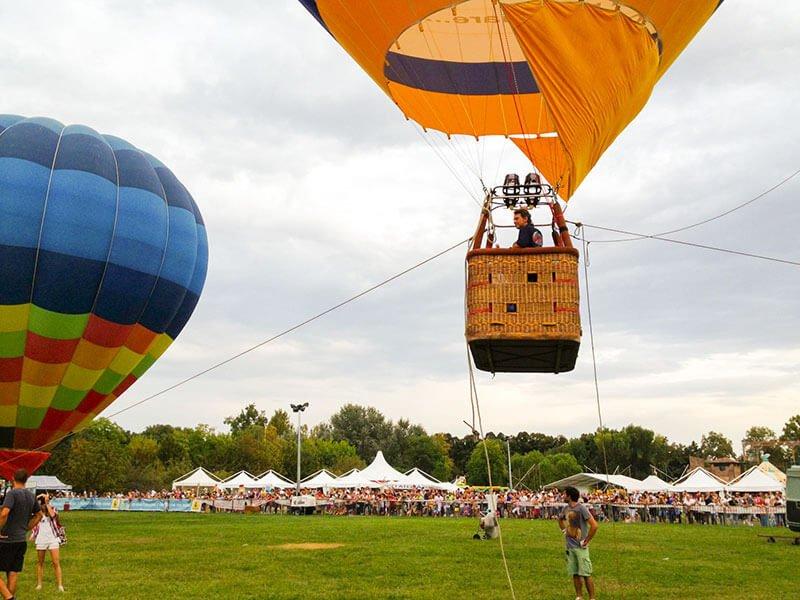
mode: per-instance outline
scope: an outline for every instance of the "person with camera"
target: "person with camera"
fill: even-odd
[[[49,502],[49,495],[45,493],[37,496],[43,515],[42,519],[32,532],[31,537],[35,544],[37,552],[37,581],[36,590],[42,590],[45,557],[49,551],[55,573],[58,590],[64,592],[60,559],[60,548],[63,537],[63,529],[60,524],[55,508]]]
[[[6,493],[0,512],[0,572],[5,572],[7,577],[7,583],[0,578],[0,595],[6,600],[14,599],[15,595],[19,573],[23,570],[24,559],[27,548],[26,533],[31,530],[38,524],[42,517],[41,507],[30,491],[25,488],[29,475],[25,469],[19,469],[14,472],[12,488]]]

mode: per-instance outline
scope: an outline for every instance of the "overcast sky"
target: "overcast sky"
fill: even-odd
[[[123,137],[164,161],[194,195],[209,228],[210,264],[205,290],[192,320],[168,353],[107,412],[117,411],[274,334],[469,236],[479,215],[472,196],[480,189],[460,160],[484,155],[483,174],[490,180],[507,171],[526,172],[525,159],[514,149],[466,141],[443,151],[458,180],[418,132],[297,2],[125,1],[5,1],[0,4],[0,112],[50,117]],[[607,427],[638,423],[686,443],[713,428],[738,442],[751,424],[777,429],[800,408],[800,268],[655,241],[596,243],[621,236],[588,229],[590,287],[603,415]],[[761,193],[800,167],[800,6],[781,0],[726,1],[658,85],[648,105],[607,152],[569,204],[569,219],[649,234],[666,231],[718,214]],[[429,430],[464,435],[470,414],[463,328],[463,251],[459,249],[297,332],[116,418],[122,426],[136,431],[152,423],[223,426],[222,420],[251,402],[269,413],[298,400],[309,401],[308,422],[321,422],[349,402],[375,406],[391,419],[408,418]],[[559,375],[480,375],[479,389],[486,430],[512,433],[522,430],[573,435],[598,427],[584,291],[584,339],[575,372]],[[799,261],[800,181],[798,177],[751,206],[708,225],[675,235],[679,239]]]

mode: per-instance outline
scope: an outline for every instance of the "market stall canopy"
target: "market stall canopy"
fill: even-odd
[[[767,460],[763,460],[758,466],[759,470],[760,470],[771,476],[775,479],[781,483],[785,485],[787,480],[787,475],[781,471],[777,467]]]
[[[336,476],[326,469],[322,469],[301,481],[301,488],[317,488],[330,487],[330,484],[336,480]]]
[[[406,476],[402,473],[391,466],[386,460],[381,450],[379,450],[371,464],[361,471],[359,475],[363,478],[370,481],[391,487],[398,485],[404,485],[406,482]]]
[[[215,476],[204,468],[200,467],[193,471],[173,481],[172,488],[174,490],[180,488],[213,488],[220,484],[220,479]]]
[[[336,479],[328,486],[332,488],[362,488],[366,487],[373,488],[379,488],[381,485],[363,477],[361,473],[357,468],[349,471]]]
[[[59,491],[67,491],[72,490],[72,486],[61,482],[56,476],[42,475],[31,475],[26,484],[26,488],[36,490]]]
[[[233,475],[219,484],[219,488],[228,490],[244,487],[246,489],[252,489],[262,487],[257,484],[253,475],[243,470]]]
[[[642,484],[638,491],[655,492],[663,492],[673,491],[673,486],[655,475],[650,475],[642,481]]]
[[[279,473],[278,473],[273,470],[268,470],[256,478],[254,487],[261,488],[278,488],[278,489],[295,487],[295,483]]]
[[[403,485],[409,487],[435,489],[447,489],[448,485],[438,480],[432,476],[418,468],[415,467],[404,474],[406,479]]]
[[[673,490],[677,492],[719,492],[725,489],[726,483],[702,467],[697,467],[680,479],[673,483]]]
[[[728,484],[725,489],[729,492],[782,492],[785,488],[785,483],[781,483],[778,479],[761,469],[760,465],[752,467]]]
[[[642,481],[628,476],[616,474],[584,473],[578,473],[545,485],[545,489],[561,489],[565,487],[570,486],[577,488],[580,492],[585,492],[592,488],[605,486],[613,488],[619,488],[631,491],[642,490]]]

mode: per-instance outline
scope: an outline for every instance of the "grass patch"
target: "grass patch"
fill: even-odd
[[[475,519],[376,517],[295,517],[271,515],[69,512],[61,514],[69,535],[69,544],[61,550],[67,591],[62,597],[133,599],[152,597],[263,599],[390,599],[509,598],[498,542],[471,540],[477,524]],[[603,524],[591,548],[599,598],[658,599],[798,598],[797,564],[800,559],[800,546],[767,543],[756,535],[772,529],[632,524]],[[511,576],[519,599],[573,599],[571,583],[564,570],[563,539],[553,521],[503,521],[503,533]],[[35,593],[35,552],[30,548],[18,591],[21,598],[51,598],[56,591],[50,563],[46,564],[44,591]]]

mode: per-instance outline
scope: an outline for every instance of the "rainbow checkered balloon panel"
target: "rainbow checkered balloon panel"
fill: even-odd
[[[208,252],[206,232],[201,215],[191,195],[164,164],[117,137],[101,135],[84,125],[65,125],[50,119],[0,115],[0,448],[24,449],[43,448],[92,419],[125,391],[164,353],[186,324],[199,299],[206,275]]]

